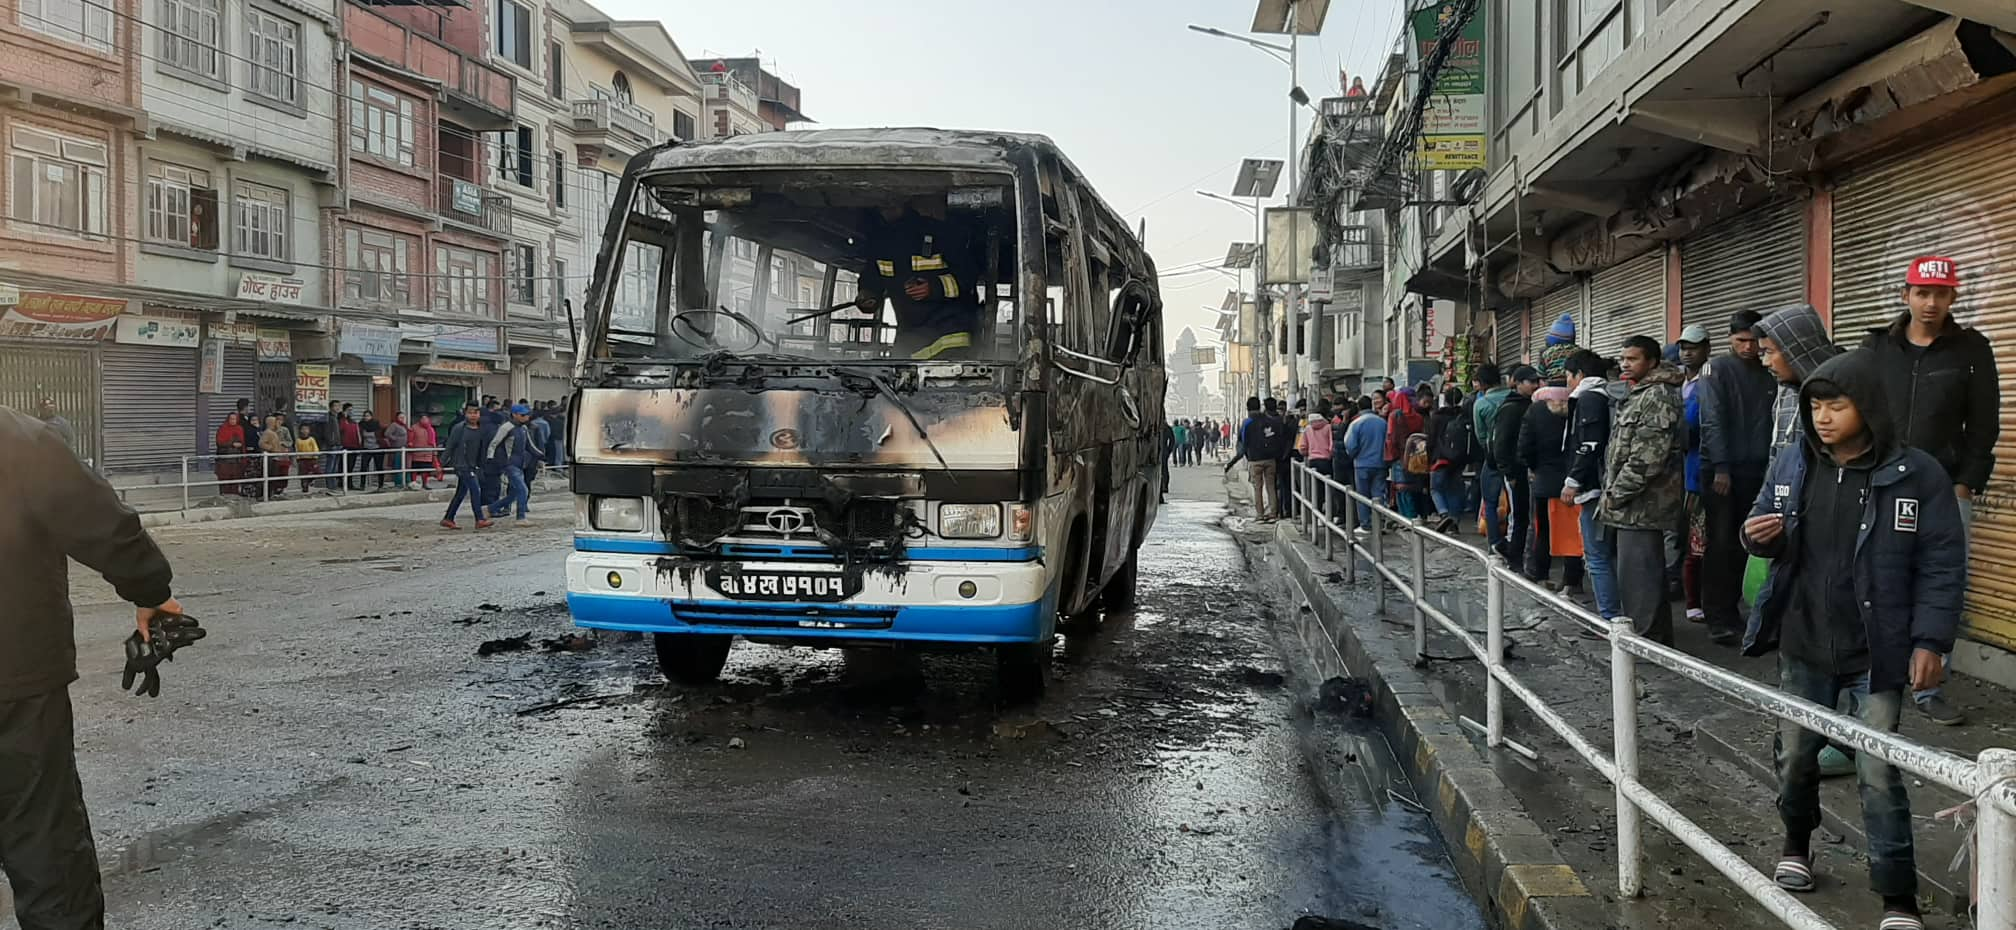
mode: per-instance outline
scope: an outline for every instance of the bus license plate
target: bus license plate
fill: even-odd
[[[709,586],[722,595],[740,599],[794,601],[841,601],[858,593],[858,586],[850,584],[842,573],[756,570],[714,568],[707,571],[706,580]]]

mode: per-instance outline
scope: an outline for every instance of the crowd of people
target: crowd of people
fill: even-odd
[[[265,499],[284,497],[293,479],[304,494],[317,489],[359,491],[393,489],[429,490],[453,468],[458,476],[457,506],[452,506],[442,525],[450,529],[462,495],[461,465],[466,464],[479,476],[488,475],[488,485],[467,490],[479,508],[498,501],[497,514],[478,509],[479,527],[511,506],[522,523],[529,504],[529,479],[540,467],[564,465],[567,409],[560,401],[519,401],[507,408],[501,399],[487,395],[450,421],[435,411],[410,420],[402,410],[382,419],[372,410],[357,412],[353,403],[337,404],[327,416],[294,423],[281,403],[262,417],[249,399],[239,399],[215,434],[214,472],[220,494]],[[484,445],[456,459],[456,441],[472,419]]]
[[[1213,461],[1222,461],[1223,451],[1230,443],[1231,429],[1229,424],[1213,419],[1193,419],[1181,418],[1164,425],[1164,448],[1165,466],[1190,467],[1202,464],[1207,458]]]
[[[1555,320],[1537,357],[1508,371],[1479,365],[1467,385],[1397,387],[1390,379],[1369,395],[1292,405],[1250,397],[1231,464],[1248,460],[1259,520],[1295,516],[1291,461],[1451,534],[1475,524],[1485,546],[1528,579],[1590,604],[1604,620],[1626,616],[1647,639],[1673,645],[1675,603],[1718,644],[1755,656],[1778,651],[1782,689],[1894,733],[1907,705],[1935,724],[1960,726],[1966,719],[1940,692],[1963,610],[1973,499],[1988,483],[1999,433],[1999,374],[1988,339],[1951,316],[1961,281],[1954,261],[1930,255],[1911,261],[1902,284],[1903,313],[1847,350],[1832,344],[1820,313],[1806,304],[1732,315],[1719,356],[1705,326],[1689,324],[1669,346],[1646,334],[1625,338],[1615,360],[1578,345],[1572,315]],[[1773,879],[1790,892],[1814,889],[1810,836],[1819,823],[1818,780],[1858,773],[1870,841],[1871,886],[1885,900],[1885,930],[1919,930],[1909,801],[1898,769],[1782,723],[1776,759],[1786,840]],[[1359,504],[1355,533],[1370,533],[1371,509]],[[1341,515],[1342,494],[1318,502]]]

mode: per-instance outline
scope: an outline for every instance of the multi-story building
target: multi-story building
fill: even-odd
[[[1384,138],[1374,96],[1324,98],[1302,159],[1303,175],[1297,194],[1301,205],[1314,208],[1318,233],[1315,264],[1308,293],[1310,325],[1315,329],[1305,351],[1311,357],[1313,376],[1309,381],[1320,395],[1357,396],[1369,371],[1375,379],[1387,372],[1380,350],[1387,237],[1383,212],[1337,209],[1335,191],[1350,184],[1350,168],[1372,156]]]
[[[786,130],[792,123],[813,122],[801,109],[801,94],[800,89],[767,70],[757,58],[727,58],[704,62],[696,61],[692,64],[697,71],[709,74],[717,73],[716,65],[729,74],[733,82],[752,93],[755,102],[754,117],[773,130]],[[732,87],[727,80],[719,80],[714,86],[714,101],[729,101],[721,109],[731,111],[729,125],[744,127],[738,133],[719,130],[719,116],[709,115],[717,121],[716,136],[728,135],[751,131],[746,120],[736,120],[734,112],[747,105],[747,97],[739,93],[722,94],[723,87]]]
[[[331,304],[345,311],[376,311],[382,320],[342,319],[329,343],[317,347],[331,359],[330,400],[365,408],[451,416],[459,405],[483,393],[510,395],[509,357],[504,339],[506,254],[514,240],[515,198],[494,187],[503,151],[512,153],[513,182],[521,176],[520,150],[495,141],[518,132],[517,77],[491,62],[487,7],[361,4],[352,0],[342,8],[349,54],[342,64],[346,119],[343,199],[325,219]]]
[[[704,128],[708,138],[721,138],[779,129],[761,115],[761,103],[754,87],[748,84],[721,59],[710,62],[694,62],[693,66],[703,84],[702,104],[704,113]]]
[[[1938,254],[1956,260],[1964,282],[1955,316],[1999,342],[2016,332],[2016,290],[2003,286],[2016,217],[2006,206],[2016,183],[2016,127],[2016,6],[2001,2],[1865,0],[1849,16],[1823,0],[1551,0],[1528,4],[1433,3],[1435,34],[1405,38],[1408,69],[1421,75],[1394,94],[1387,156],[1368,166],[1356,205],[1404,211],[1421,204],[1419,240],[1400,244],[1421,260],[1399,280],[1414,299],[1452,307],[1471,340],[1502,364],[1533,357],[1551,322],[1565,314],[1578,324],[1580,344],[1611,355],[1634,334],[1669,342],[1687,325],[1701,323],[1720,342],[1732,311],[1809,303],[1830,320],[1837,343],[1853,344],[1903,311],[1897,295],[1905,266],[1915,255]],[[2016,604],[2002,593],[2016,586],[2016,492],[1998,475],[1976,501],[1965,639],[1955,653],[1956,668],[2016,682]],[[1451,49],[1480,36],[1490,54],[1480,169],[1420,173],[1410,157],[1442,61]],[[2016,433],[2004,430],[1997,455],[2016,457]]]
[[[342,103],[332,92],[340,25],[333,0],[280,3],[263,0],[164,0],[141,5],[141,99],[150,121],[131,175],[139,236],[138,279],[152,291],[118,327],[105,353],[107,430],[103,464],[114,469],[155,467],[173,456],[209,450],[215,431],[240,398],[253,400],[260,413],[292,409],[295,394],[294,337],[325,329],[327,319],[314,312],[327,289],[321,210],[334,202],[340,159],[337,134]],[[201,342],[220,342],[207,384],[199,375]]]
[[[151,126],[141,100],[139,4],[133,0],[16,0],[0,9],[0,149],[4,149],[7,179],[0,229],[0,403],[28,411],[46,396],[78,427],[80,455],[100,458],[105,427],[101,366],[126,300],[77,291],[80,283],[124,284],[135,279],[139,236],[136,138]]]

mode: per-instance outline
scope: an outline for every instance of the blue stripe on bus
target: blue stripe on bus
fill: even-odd
[[[1020,562],[1033,561],[1041,557],[1040,547],[911,547],[904,552],[911,561]],[[648,539],[617,539],[576,536],[574,542],[575,551],[614,553],[671,555],[677,550],[673,543]],[[833,559],[832,551],[819,547],[730,545],[723,545],[723,554],[748,559]]]
[[[680,610],[725,621],[693,625],[674,618],[672,601],[634,596],[569,593],[566,600],[577,626],[594,629],[679,634],[707,634],[812,640],[826,639],[907,641],[980,645],[1036,642],[1047,633],[1044,621],[1050,602],[1046,600],[1027,604],[983,606],[923,605],[894,607],[895,616],[886,628],[817,629],[775,625],[738,625],[733,622],[742,606],[760,608],[767,612],[792,609],[793,604],[768,602],[744,604],[716,601],[680,601]],[[797,605],[811,611],[836,605]]]

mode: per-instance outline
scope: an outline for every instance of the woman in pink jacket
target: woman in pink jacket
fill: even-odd
[[[438,453],[433,450],[439,445],[437,431],[430,415],[420,414],[408,432],[408,467],[411,479],[417,479],[423,490],[431,490],[430,481],[439,476]]]

